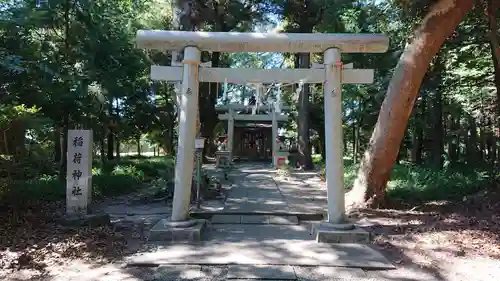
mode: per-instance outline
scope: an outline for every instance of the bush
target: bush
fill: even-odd
[[[136,159],[124,158],[119,161],[110,161],[101,166],[98,162],[94,162],[94,167],[92,173],[93,198],[98,198],[129,193],[138,189],[144,184],[160,177],[169,179],[173,174],[174,160],[167,157],[155,157],[153,158],[144,158]],[[13,180],[9,181],[5,178],[0,181],[0,200],[10,205],[19,205],[35,201],[49,201],[64,200],[66,193],[66,182],[59,181],[57,174],[41,174],[35,178],[26,180]]]
[[[416,166],[408,163],[394,165],[391,177],[388,183],[387,194],[389,200],[403,202],[413,204],[429,201],[448,200],[453,200],[460,199],[464,196],[472,194],[491,186],[492,181],[486,169],[473,169],[462,167],[438,170],[426,167]],[[344,158],[344,184],[346,189],[349,190],[353,187],[357,174],[359,164],[354,164],[351,159]],[[324,163],[319,176],[324,178],[325,174]]]
[[[490,177],[486,171],[478,170],[470,170],[452,168],[440,170],[429,168],[413,166],[414,165],[396,165],[393,171],[391,178],[388,184],[388,191],[387,195],[389,199],[397,201],[403,201],[407,203],[416,203],[437,200],[453,200],[460,199],[464,196],[472,194],[489,187],[491,183]]]

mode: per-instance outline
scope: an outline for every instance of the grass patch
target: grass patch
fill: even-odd
[[[169,157],[152,157],[131,159],[126,156],[120,160],[106,162],[103,166],[100,162],[94,162],[92,175],[93,198],[100,198],[119,195],[129,193],[140,188],[145,184],[159,178],[170,179],[173,175],[174,160]],[[6,180],[0,181],[0,200],[11,205],[25,203],[35,201],[43,201],[47,202],[61,200],[65,199],[66,193],[66,183],[59,180],[56,174],[52,175],[41,175],[35,178],[27,180],[19,180],[7,182]]]
[[[491,180],[487,171],[477,169],[451,168],[440,170],[430,168],[414,166],[409,164],[399,164],[394,167],[391,178],[388,184],[388,190],[387,195],[390,200],[398,201],[408,203],[417,203],[438,200],[455,200],[460,199],[464,196],[472,194],[491,186]]]
[[[431,201],[446,200],[455,200],[460,199],[464,196],[469,195],[490,187],[492,181],[488,173],[485,169],[473,169],[465,167],[459,168],[449,168],[438,170],[426,167],[416,166],[409,163],[395,164],[388,184],[387,195],[389,200],[394,201],[414,204]],[[347,190],[351,189],[356,178],[359,164],[354,164],[351,158],[344,158],[344,184]],[[322,164],[321,174],[322,178],[325,175],[324,164]]]

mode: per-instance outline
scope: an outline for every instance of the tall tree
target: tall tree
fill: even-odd
[[[498,16],[500,8],[499,1],[491,0],[487,0],[487,6],[486,13],[488,17],[489,31],[489,40],[491,51],[494,70],[494,79],[496,87],[496,121],[494,127],[496,127],[493,137],[492,143],[496,144],[496,141],[500,139],[500,41],[498,21]],[[492,154],[496,156],[493,157],[493,162],[500,157],[500,150],[496,152],[497,147],[495,146]],[[500,170],[500,160],[498,163],[497,170]]]
[[[306,0],[294,0],[292,1],[285,1],[281,3],[284,17],[286,22],[285,31],[289,32],[306,33],[312,33],[317,24],[321,22],[325,10],[328,5],[326,1]],[[307,82],[302,87],[298,99],[298,117],[297,121],[298,133],[298,139],[297,139],[301,165],[304,169],[309,170],[313,168],[310,138],[310,86]],[[296,68],[310,68],[311,64],[311,57],[309,53],[301,53],[294,56]]]
[[[423,78],[432,59],[466,14],[473,6],[474,0],[439,0],[430,6],[420,26],[416,31],[410,43],[405,49],[395,70],[389,86],[367,149],[364,155],[353,189],[349,192],[347,201],[354,206],[381,206],[385,200],[385,189],[391,173],[392,167],[396,160],[404,133]]]

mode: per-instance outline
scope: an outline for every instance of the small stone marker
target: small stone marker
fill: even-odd
[[[68,215],[86,215],[88,205],[91,201],[92,187],[91,181],[92,175],[92,130],[68,130],[68,147],[67,151],[68,155],[67,164],[67,174],[66,179],[67,183],[66,200],[66,210]]]
[[[202,149],[204,148],[204,144],[205,140],[204,138],[196,138],[195,141],[195,149]]]

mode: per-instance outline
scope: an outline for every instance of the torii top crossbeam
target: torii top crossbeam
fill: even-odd
[[[282,33],[218,32],[171,31],[159,30],[139,30],[136,37],[137,47],[144,49],[154,49],[170,51],[179,51],[188,46],[195,46],[202,51],[229,52],[273,52],[306,53],[323,52],[330,48],[337,48],[343,53],[382,53],[387,51],[389,43],[389,38],[382,34],[346,34],[308,33]]]

